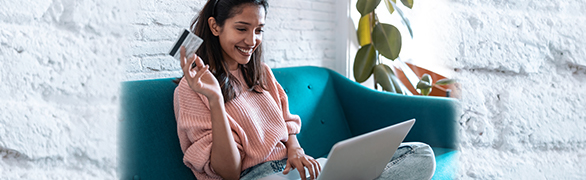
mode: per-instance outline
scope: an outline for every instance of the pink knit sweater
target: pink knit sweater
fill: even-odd
[[[287,96],[267,65],[263,64],[267,79],[267,90],[262,92],[261,94],[249,91],[240,71],[231,72],[243,85],[243,91],[234,99],[224,104],[232,133],[242,159],[242,170],[267,161],[286,159],[287,153],[284,142],[288,141],[288,134],[299,134],[301,123],[299,116],[289,113]],[[174,106],[181,149],[184,153],[183,161],[193,172],[197,179],[203,180],[210,179],[222,179],[214,171],[210,164],[210,158],[212,143],[212,126],[209,105],[206,97],[193,91],[183,78],[174,92]]]

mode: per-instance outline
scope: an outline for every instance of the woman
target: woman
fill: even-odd
[[[205,41],[194,55],[185,55],[185,48],[181,48],[181,65],[184,75],[175,91],[174,104],[180,142],[184,155],[184,162],[193,172],[198,179],[255,179],[279,172],[286,174],[296,168],[304,179],[305,167],[313,180],[317,178],[322,167],[313,157],[306,155],[298,142],[296,135],[300,131],[301,122],[299,117],[289,113],[287,96],[267,65],[261,62],[262,51],[261,44],[268,4],[265,0],[210,0],[206,4],[191,27],[193,32]]]

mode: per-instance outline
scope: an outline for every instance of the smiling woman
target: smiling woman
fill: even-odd
[[[265,81],[263,75],[258,70],[262,68],[260,60],[262,56],[262,34],[268,6],[267,1],[260,1],[245,3],[247,1],[237,2],[225,0],[223,1],[209,1],[191,26],[193,32],[205,41],[196,53],[203,61],[206,64],[210,65],[210,69],[221,83],[222,93],[226,102],[234,98],[236,93],[232,84],[235,83],[234,78],[228,70],[235,70],[241,67],[246,84],[250,87],[256,87],[260,82]]]
[[[261,62],[263,29],[269,3],[263,0],[238,1],[234,0],[212,0],[207,3],[191,26],[193,32],[204,40],[195,55],[185,54],[185,49],[181,48],[181,65],[184,75],[175,91],[174,104],[180,142],[184,155],[183,161],[192,171],[198,179],[255,179],[281,171],[287,173],[294,168],[299,169],[301,174],[305,166],[313,178],[317,177],[322,168],[315,159],[305,154],[296,137],[300,130],[301,122],[299,116],[289,113],[287,97],[283,89],[278,83],[267,65]],[[275,169],[265,169],[258,165],[268,163]]]

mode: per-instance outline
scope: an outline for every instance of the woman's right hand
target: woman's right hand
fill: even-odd
[[[214,100],[219,100],[223,103],[223,98],[221,90],[219,84],[217,80],[214,76],[209,70],[209,65],[204,65],[203,61],[195,54],[190,58],[188,59],[185,54],[185,50],[184,46],[181,46],[180,51],[180,62],[184,75],[184,77],[191,89],[198,93],[202,94],[207,97],[209,101]],[[192,64],[195,62],[196,66],[192,68]]]

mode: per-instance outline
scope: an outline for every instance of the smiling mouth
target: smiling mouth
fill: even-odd
[[[252,53],[253,49],[252,48],[248,49],[245,49],[240,47],[236,47],[238,50],[244,54],[249,55]]]

